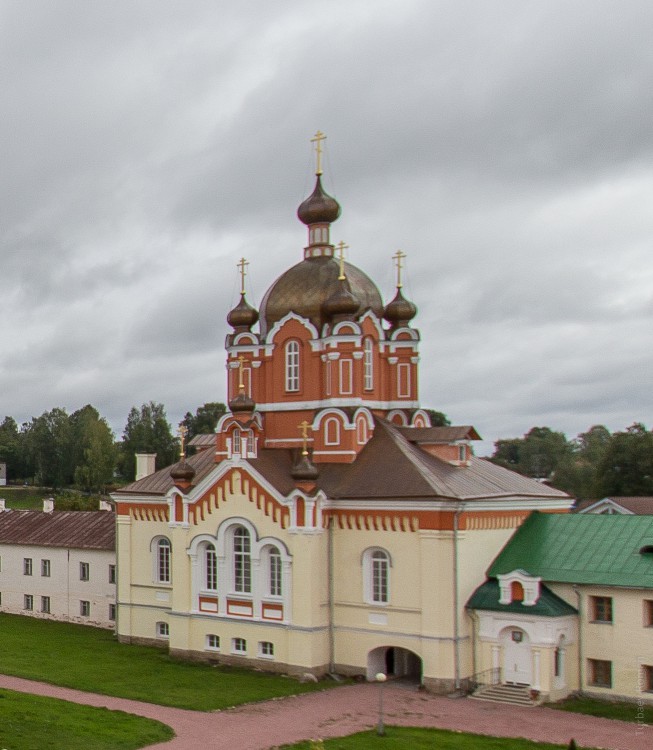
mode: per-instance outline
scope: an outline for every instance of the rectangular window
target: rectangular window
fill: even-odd
[[[606,597],[592,596],[590,599],[590,615],[593,622],[606,623],[612,623],[613,619],[612,604],[612,597]]]
[[[643,605],[644,627],[653,627],[653,600],[643,600]]]
[[[50,597],[48,596],[42,596],[41,599],[41,612],[44,613],[49,614],[50,612]]]
[[[299,343],[296,341],[290,341],[286,344],[285,351],[285,386],[287,392],[296,392],[300,390],[299,381],[299,368],[300,364],[299,357]]]
[[[208,634],[206,637],[206,650],[220,651],[220,636],[213,634]]]
[[[352,378],[353,364],[351,359],[344,359],[339,361],[340,373],[340,393],[346,395],[353,394],[353,376]]]
[[[116,604],[111,603],[113,604],[109,604],[109,620],[111,621],[115,621],[116,619]]]
[[[49,559],[41,559],[41,577],[50,577],[51,573],[51,563]]]
[[[399,363],[397,371],[397,393],[399,398],[411,398],[411,377],[410,364],[406,363]]]
[[[642,675],[642,689],[646,692],[653,692],[653,666],[649,665],[642,665],[643,674]]]
[[[80,581],[89,581],[89,563],[84,562],[80,562],[80,568],[79,566],[80,574]]]
[[[85,617],[90,617],[90,602],[86,600],[80,600],[80,616]]]
[[[265,642],[259,642],[259,656],[264,657],[274,657],[274,643],[263,641]]]
[[[235,591],[239,593],[251,593],[251,552],[249,532],[244,527],[239,527],[234,534],[234,583]]]
[[[604,660],[588,659],[588,681],[591,686],[608,688],[612,688],[612,662]]]
[[[232,652],[236,654],[246,654],[247,646],[246,639],[242,638],[232,638]]]
[[[378,552],[373,554],[372,563],[372,600],[376,603],[388,603],[388,560],[383,553]]]
[[[269,592],[271,596],[282,596],[282,563],[280,553],[275,549],[270,552],[269,560],[270,566]]]
[[[109,583],[111,584],[115,584],[116,582],[116,566],[115,564],[111,564],[110,563],[108,572],[109,578]]]
[[[217,590],[217,584],[218,566],[217,553],[214,547],[211,546],[206,549],[206,589],[212,591]]]
[[[24,558],[24,562],[23,569],[24,575],[29,576],[33,575],[32,574],[32,558]]]
[[[165,622],[158,622],[156,628],[157,636],[161,638],[169,638],[169,624]]]
[[[24,609],[30,611],[34,610],[33,609],[33,596],[31,595],[24,595]]]

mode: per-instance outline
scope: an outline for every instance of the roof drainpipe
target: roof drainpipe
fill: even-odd
[[[453,597],[454,619],[454,663],[455,691],[459,692],[461,687],[460,670],[460,657],[459,634],[460,630],[459,611],[459,595],[458,591],[459,583],[458,558],[458,544],[459,518],[464,508],[464,504],[459,504],[454,514],[453,529]]]

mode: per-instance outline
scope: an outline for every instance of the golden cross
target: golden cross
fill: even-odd
[[[317,167],[316,171],[316,175],[322,175],[321,161],[322,149],[321,144],[326,138],[325,134],[318,130],[315,135],[311,140],[312,143],[316,143]]]
[[[245,387],[244,383],[243,376],[244,365],[247,361],[243,355],[238,356],[239,368],[239,391],[244,391]]]
[[[241,277],[241,294],[244,295],[245,293],[245,282],[246,268],[249,264],[243,256],[237,266],[239,269]]]
[[[340,271],[339,280],[345,280],[344,267],[344,250],[350,247],[343,242],[345,241],[340,241],[337,246],[339,253],[339,267]]]
[[[392,257],[396,260],[397,274],[397,288],[401,288],[403,285],[401,281],[402,260],[406,258],[406,254],[399,250]]]
[[[179,425],[178,431],[180,439],[180,455],[183,460],[185,457],[185,440],[187,436],[188,432],[188,428],[181,422]]]
[[[305,420],[299,425],[298,429],[302,432],[303,446],[302,455],[307,456],[308,454],[307,446],[308,438],[308,433],[309,423]]]

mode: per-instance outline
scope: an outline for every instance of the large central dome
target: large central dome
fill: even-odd
[[[323,256],[306,259],[289,269],[278,278],[267,291],[260,306],[260,331],[264,337],[275,323],[291,312],[308,319],[321,331],[323,323],[327,322],[328,317],[323,312],[323,304],[339,290],[339,262],[332,257]],[[358,268],[345,262],[344,269],[349,288],[354,298],[360,305],[357,315],[362,314],[370,308],[380,320],[383,315],[383,305],[381,295],[372,280]]]

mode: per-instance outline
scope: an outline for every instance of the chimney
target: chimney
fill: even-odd
[[[110,502],[101,499],[99,502],[99,511],[110,511],[112,510],[112,506]]]
[[[46,513],[52,513],[54,510],[54,498],[50,497],[52,498],[47,498],[43,500],[43,512]]]
[[[136,481],[137,481],[154,473],[155,467],[156,453],[152,454],[136,453]]]

